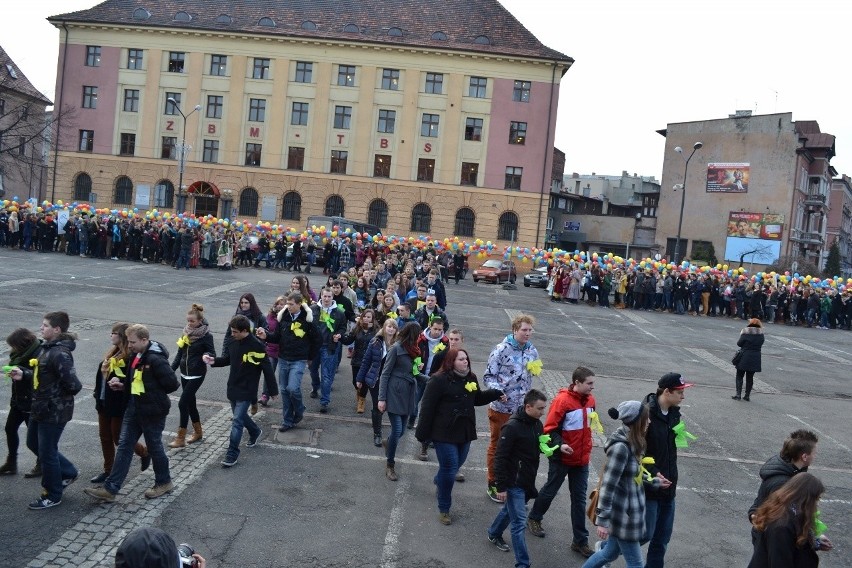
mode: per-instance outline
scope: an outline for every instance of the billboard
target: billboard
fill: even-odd
[[[706,192],[711,193],[747,193],[750,175],[750,163],[708,163],[707,172]]]
[[[726,241],[725,260],[736,261],[742,260],[764,264],[770,264],[780,256],[781,242],[783,231],[784,215],[772,213],[757,213],[737,211],[729,213],[726,235]]]

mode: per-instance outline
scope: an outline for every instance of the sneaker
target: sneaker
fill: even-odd
[[[156,485],[150,489],[149,489],[144,492],[144,496],[148,499],[152,499],[160,497],[172,491],[174,487],[173,483],[170,481],[163,484]]]
[[[262,436],[263,432],[262,428],[256,437],[252,438],[251,437],[249,441],[246,445],[246,447],[251,448],[257,446],[259,438]]]
[[[40,510],[49,508],[57,506],[61,504],[61,500],[57,501],[53,501],[46,497],[42,497],[28,504],[28,508],[32,510]]]
[[[90,481],[91,483],[96,484],[103,483],[107,478],[109,474],[105,472],[103,472],[91,478]]]
[[[311,390],[310,394],[310,398],[314,399],[318,398],[318,391],[316,390]]]
[[[580,545],[576,543],[571,543],[571,550],[580,554],[586,558],[588,558],[593,555],[595,551],[589,547],[587,543]]]
[[[439,514],[439,522],[444,525],[448,526],[452,524],[452,521],[450,516],[448,512],[442,512],[440,513]]]
[[[325,414],[328,413],[328,406],[326,405],[321,405],[319,411],[321,414]]]
[[[101,501],[110,503],[115,501],[115,495],[103,487],[98,487],[94,488],[85,488],[84,493]]]
[[[491,535],[488,535],[488,540],[499,550],[507,553],[510,549],[509,545],[505,542],[501,536],[492,537]]]
[[[292,426],[287,425],[283,425],[279,427],[278,431],[281,432],[285,432],[293,428],[292,427]]]
[[[236,465],[238,458],[236,457],[230,458],[232,457],[226,457],[221,463],[222,467],[229,468],[235,465]]]
[[[382,447],[382,440],[381,435],[375,435],[374,438],[374,446],[377,447]]]
[[[542,538],[546,536],[546,533],[541,524],[541,521],[530,519],[528,519],[527,524],[527,528],[529,529],[530,533],[537,537]],[[572,545],[573,550],[574,545]]]
[[[455,481],[458,482],[464,482],[465,480],[465,475],[463,474],[464,473],[458,472],[455,477]]]
[[[146,455],[141,457],[141,471],[145,471],[150,467],[151,463],[151,459],[150,455]]]
[[[72,477],[68,478],[63,478],[61,482],[63,489],[66,488],[72,484],[78,479],[79,475],[80,474],[77,474]]]
[[[489,498],[493,501],[497,503],[503,504],[503,501],[502,501],[496,497],[498,492],[495,484],[489,484],[486,492]]]

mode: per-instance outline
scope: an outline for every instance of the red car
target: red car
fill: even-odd
[[[473,281],[477,282],[481,280],[498,284],[505,282],[509,282],[514,283],[516,279],[516,269],[513,261],[492,260],[488,260],[480,267],[473,271]]]

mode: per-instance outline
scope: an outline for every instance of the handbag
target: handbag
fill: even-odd
[[[743,354],[743,350],[739,349],[735,354],[732,359],[731,362],[734,366],[737,366],[740,362],[742,358]]]
[[[601,470],[598,483],[595,489],[590,492],[588,499],[588,504],[586,514],[589,520],[595,525],[597,518],[597,509],[599,498],[599,494],[602,483],[602,480],[606,465],[606,461]]]

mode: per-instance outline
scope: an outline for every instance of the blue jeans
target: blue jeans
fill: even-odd
[[[77,469],[58,449],[60,438],[65,427],[65,423],[56,424],[38,421],[32,418],[28,423],[27,438],[27,447],[38,456],[41,464],[42,472],[41,484],[50,500],[56,502],[61,501],[63,491],[62,480],[76,477],[78,473]]]
[[[529,568],[530,562],[527,546],[525,540],[525,534],[527,518],[525,490],[519,487],[511,487],[506,490],[506,501],[488,530],[488,536],[494,538],[502,535],[506,528],[510,526],[512,544],[515,556],[515,568]]]
[[[642,558],[642,554],[639,542],[622,540],[611,535],[604,541],[603,548],[590,557],[582,566],[582,568],[600,568],[616,559],[623,553],[627,568],[643,568]]]
[[[573,533],[573,543],[581,546],[588,543],[589,532],[586,527],[586,498],[589,470],[588,466],[569,466],[564,464],[561,459],[549,459],[548,479],[540,491],[529,514],[529,518],[540,522],[549,509],[552,502],[567,476],[569,484],[569,492],[571,500],[571,517]]]
[[[685,301],[681,298],[680,298],[676,300],[676,313],[679,315],[684,315],[685,313],[685,308],[684,303]]]
[[[177,261],[176,268],[179,269],[183,266],[189,271],[190,250],[181,249]]]
[[[411,415],[409,415],[409,422],[411,423],[415,422],[418,415],[419,408],[419,404],[423,396],[426,387],[426,383],[417,382],[415,390],[415,397],[416,403],[413,411]]]
[[[260,428],[247,413],[253,401],[247,400],[245,401],[231,401],[231,405],[233,416],[229,445],[226,456],[228,458],[236,459],[240,453],[239,447],[242,437],[244,427],[248,430],[251,438],[255,439],[262,433]]]
[[[437,487],[438,510],[443,513],[448,513],[452,504],[452,489],[455,482],[455,477],[460,467],[465,463],[471,442],[460,444],[441,442],[434,442],[436,456],[439,463],[439,468],[434,478],[434,482]]]
[[[310,367],[312,390],[314,391],[321,390],[320,405],[327,406],[330,402],[330,397],[331,389],[335,376],[337,365],[337,354],[340,350],[339,344],[334,344],[334,348],[326,346],[321,347],[319,354],[313,360]]]
[[[672,534],[675,511],[675,499],[667,500],[660,500],[646,499],[645,521],[646,525],[646,534],[643,542],[650,541],[647,552],[645,568],[663,568],[665,553]]]
[[[291,361],[281,358],[278,362],[278,375],[279,389],[282,400],[282,426],[291,427],[302,420],[305,407],[302,400],[301,384],[307,361]]]
[[[817,318],[819,311],[813,308],[809,308],[807,311],[806,320],[809,327],[813,324],[817,322]]]
[[[407,417],[403,415],[395,414],[388,412],[388,416],[391,426],[391,430],[387,440],[386,454],[387,460],[387,465],[391,467],[395,466],[395,454],[399,441],[405,430],[405,425]]]
[[[161,485],[167,483],[171,480],[169,469],[169,460],[165,452],[162,440],[162,435],[165,425],[166,415],[146,417],[137,416],[132,400],[125,413],[122,424],[121,433],[113,467],[109,476],[104,484],[105,489],[114,494],[118,493],[127,475],[134,456],[135,447],[140,436],[144,436],[155,474],[155,485]]]
[[[665,289],[663,293],[664,295],[664,302],[663,309],[671,310],[673,306],[672,301],[672,292],[670,291],[665,291]]]

